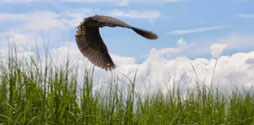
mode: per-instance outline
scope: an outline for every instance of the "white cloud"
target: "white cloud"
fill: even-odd
[[[239,17],[244,18],[254,18],[254,14],[238,14]]]
[[[179,47],[175,48],[153,49],[151,50],[149,56],[145,62],[144,61],[144,66],[140,64],[140,65],[135,62],[137,62],[135,58],[129,57],[124,57],[113,54],[110,54],[118,68],[116,70],[125,74],[128,76],[134,75],[136,70],[141,68],[143,72],[144,70],[145,72],[148,65],[159,65],[164,64],[165,59],[164,58],[165,55],[173,55],[180,52],[185,48],[186,44],[184,40],[182,38],[177,41],[178,46]],[[87,65],[92,66],[92,64],[84,57],[83,57],[78,48],[75,42],[68,42],[57,48],[54,48],[49,50],[51,56],[52,62],[53,60],[54,64],[60,66],[65,64],[68,58],[71,62],[69,63],[75,64],[79,64],[80,74],[82,74],[84,67],[85,69],[84,65]],[[101,69],[97,67],[96,66],[95,81],[97,84],[101,81],[106,81],[112,74]],[[151,70],[156,70],[156,67],[152,67],[153,69]]]
[[[160,13],[157,11],[142,11],[132,10],[125,12],[121,10],[115,10],[109,13],[111,14],[108,15],[112,16],[119,17],[129,18],[136,19],[147,19],[152,20],[156,19],[160,17]]]
[[[74,28],[80,24],[80,23],[85,17],[92,16],[96,13],[101,13],[105,15],[109,15],[114,16],[129,18],[139,18],[144,19],[153,20],[160,17],[160,13],[156,11],[142,11],[132,10],[125,12],[120,10],[106,11],[97,11],[89,9],[71,9],[60,13],[56,13],[51,11],[38,11],[27,13],[0,13],[0,23],[2,22],[6,23],[15,24],[8,28],[12,30],[25,31],[40,31],[38,32],[44,31],[48,32],[49,31],[60,31],[72,28]]]
[[[29,57],[34,57],[35,55],[35,53],[31,51],[24,51],[8,52],[10,51],[6,48],[2,49],[4,48],[1,48],[0,53],[0,64],[4,62],[8,62],[8,57],[15,55],[15,59],[16,58],[19,60],[28,60],[31,58]]]
[[[185,51],[181,52],[181,55],[185,55],[188,57],[198,57],[209,56],[211,53],[211,57],[212,55],[211,46],[217,43],[224,44],[226,45],[226,47],[223,51],[226,49],[227,51],[226,55],[227,54],[231,54],[237,52],[245,52],[253,50],[254,42],[254,36],[251,34],[231,34],[231,35],[221,38],[209,38],[206,40],[202,40],[200,41],[196,39],[191,41],[189,39],[188,44],[188,48],[185,49]]]
[[[184,49],[185,49],[186,45],[186,43],[183,38],[182,38],[178,40],[177,43],[179,47],[177,48],[166,48],[158,49],[152,48],[149,53],[149,57],[152,58],[156,59],[158,58],[162,58],[159,56],[167,56],[165,57],[176,54],[180,52]]]
[[[16,30],[17,29],[27,30],[34,31],[53,31],[59,29],[64,30],[62,29],[67,29],[71,27],[73,28],[77,26],[82,21],[84,17],[89,16],[91,16],[93,12],[89,9],[79,9],[77,10],[65,10],[67,11],[61,13],[57,13],[50,11],[37,11],[29,13],[0,13],[0,22],[7,22],[9,23],[18,22],[19,25],[18,26],[14,25],[16,27],[11,27]]]
[[[14,30],[18,29],[18,31],[22,30],[35,31],[49,31],[64,30],[70,28],[74,28],[79,25],[83,18],[90,16],[93,16],[95,12],[90,9],[73,9],[71,10],[65,10],[67,11],[61,13],[57,13],[49,11],[39,11],[28,13],[0,13],[0,22],[14,23],[13,27],[10,27],[10,29]],[[157,11],[145,11],[131,10],[126,12],[119,10],[115,10],[111,11],[106,11],[108,12],[100,11],[98,13],[119,17],[139,19],[144,19],[153,20],[160,17],[160,13]]]
[[[227,44],[227,48],[230,49],[239,50],[237,51],[241,50],[243,51],[244,50],[252,48],[250,49],[252,49],[254,45],[254,39],[253,35],[233,35],[231,36],[226,38],[219,41],[218,43],[223,43]]]
[[[0,33],[0,48],[4,48],[8,47],[8,43],[10,45],[14,45],[22,47],[25,47],[25,49],[29,49],[35,47],[37,45],[39,45],[44,41],[35,35],[36,34],[30,33],[21,33],[10,31],[11,32],[6,32]]]
[[[210,47],[211,53],[212,56],[215,57],[219,57],[227,47],[227,44],[220,43],[216,43],[214,44]]]
[[[71,62],[75,62],[77,60],[81,59],[82,56],[76,44],[76,42],[68,42],[66,43],[65,43],[61,46],[57,48],[53,48],[49,50],[50,54],[51,58],[52,56],[52,61],[57,65],[64,65],[66,62],[68,58]]]
[[[230,56],[225,56],[219,57],[217,61],[218,61],[214,75],[212,75],[216,60],[213,59],[209,60],[205,58],[190,59],[186,57],[178,57],[174,59],[169,60],[162,56],[158,56],[160,57],[155,60],[153,55],[150,55],[144,62],[140,64],[136,64],[135,62],[119,66],[116,70],[132,78],[137,70],[138,71],[137,80],[137,84],[138,90],[143,91],[153,91],[157,89],[162,89],[163,92],[167,91],[167,87],[172,86],[173,82],[180,86],[183,91],[190,87],[194,87],[197,81],[201,84],[209,85],[213,84],[221,89],[225,89],[229,91],[236,87],[240,87],[247,88],[254,87],[254,82],[253,73],[254,64],[249,61],[254,59],[254,52],[247,53],[237,53]],[[108,79],[104,77],[110,77],[110,73],[102,71],[100,71],[101,74],[100,77],[95,79]],[[191,65],[192,63],[195,68],[197,75],[197,80]],[[114,60],[118,60],[118,58],[114,58]]]
[[[189,29],[177,30],[169,32],[170,34],[177,35],[188,34],[192,33],[203,32],[217,30],[223,29],[231,27],[232,26],[217,26],[215,27],[205,27],[197,28]]]
[[[184,48],[186,45],[186,43],[183,38],[182,38],[178,40],[177,43],[180,47],[180,48]]]
[[[105,85],[105,83],[108,79],[112,78],[112,74],[116,75],[120,79],[119,84],[121,85],[126,84],[127,81],[125,75],[132,79],[137,70],[136,87],[137,91],[148,93],[161,89],[162,92],[166,92],[173,84],[180,85],[182,92],[186,92],[185,90],[189,87],[194,87],[198,81],[200,84],[204,84],[208,86],[212,84],[217,85],[221,89],[225,89],[229,91],[236,87],[240,87],[249,88],[254,87],[254,76],[253,78],[254,70],[254,52],[244,53],[237,53],[230,56],[222,56],[217,58],[217,62],[218,61],[214,75],[212,75],[216,60],[203,58],[190,59],[187,57],[178,57],[169,59],[164,55],[173,55],[182,51],[186,46],[184,39],[179,39],[177,42],[178,46],[179,47],[175,48],[152,49],[149,54],[147,58],[141,63],[137,63],[136,59],[131,57],[124,57],[112,54],[111,54],[113,59],[116,64],[117,68],[112,72],[108,72],[96,67],[94,77],[94,81],[97,87]],[[51,49],[49,51],[54,64],[58,65],[65,64],[68,57],[71,62],[70,63],[74,65],[79,64],[78,70],[80,77],[83,71],[86,66],[94,66],[90,63],[82,55],[78,49],[75,42],[69,42],[59,47]],[[193,65],[197,74],[197,79],[193,70],[192,65]],[[22,55],[32,55],[33,53],[29,52]],[[226,46],[221,44],[214,44],[220,46]],[[79,84],[82,86],[83,82]],[[125,74],[124,78],[122,74]]]
[[[68,25],[66,26],[77,27],[80,23],[81,22],[82,22],[84,18],[89,16],[93,16],[93,11],[90,9],[71,9],[73,10],[68,10],[65,12],[61,13],[62,18],[61,19],[62,22],[66,24]]]
[[[0,21],[7,21],[12,22],[10,21],[17,22],[24,22],[24,28],[32,30],[46,30],[58,29],[56,28],[62,29],[66,28],[65,24],[61,21],[60,15],[56,13],[48,11],[38,11],[40,12],[24,13],[19,14],[13,13],[0,13]]]

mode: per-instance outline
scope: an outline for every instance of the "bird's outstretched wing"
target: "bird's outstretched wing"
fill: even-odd
[[[102,39],[99,32],[99,27],[109,26],[110,27],[116,27],[116,26],[120,27],[129,28],[133,30],[137,33],[149,39],[157,39],[157,35],[151,32],[133,27],[118,19],[112,17],[106,16],[100,16],[96,15],[91,17],[85,18],[83,22],[78,26],[78,30],[76,34],[76,40],[78,47],[83,55],[87,57],[93,64],[106,70],[111,70],[115,68],[116,67],[109,54],[107,48]]]
[[[85,26],[83,27],[78,29],[76,36],[76,40],[78,47],[83,55],[87,57],[89,61],[90,61],[97,66],[102,68],[106,70],[111,70],[115,68],[116,67],[111,58],[108,52],[107,48],[102,39],[99,32],[99,27],[95,27]]]
[[[129,28],[133,30],[140,35],[146,38],[151,39],[156,39],[158,38],[157,35],[149,31],[144,30],[131,26],[120,20],[109,16],[105,16],[98,15],[91,17],[92,20],[96,22],[97,22],[100,27],[107,26],[114,27],[118,26],[119,27]]]

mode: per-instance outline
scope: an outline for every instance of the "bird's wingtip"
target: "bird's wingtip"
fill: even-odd
[[[155,33],[148,31],[137,28],[132,27],[131,29],[133,30],[140,35],[146,38],[153,40],[158,39],[158,37]]]

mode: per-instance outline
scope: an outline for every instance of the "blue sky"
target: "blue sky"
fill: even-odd
[[[38,34],[45,34],[53,45],[49,44],[53,47],[59,46],[62,43],[70,41],[74,41],[75,27],[84,17],[99,14],[113,16],[121,19],[134,26],[153,31],[154,32],[159,35],[159,39],[154,41],[147,40],[126,29],[116,28],[105,28],[101,29],[101,34],[111,53],[123,56],[129,56],[137,58],[144,57],[149,52],[151,48],[157,48],[157,49],[177,46],[177,40],[182,39],[186,40],[187,47],[184,51],[179,53],[178,55],[183,55],[192,58],[203,57],[210,58],[210,46],[215,43],[228,42],[224,40],[234,36],[241,37],[251,37],[254,31],[254,1],[248,0],[176,0],[125,0],[121,1],[113,0],[62,0],[58,1],[40,0],[26,0],[21,2],[20,0],[2,0],[0,3],[0,23],[1,27],[0,32],[14,31],[18,33],[33,32],[38,32]],[[46,12],[57,15],[49,16],[44,22],[48,25],[46,21],[50,21],[52,17],[54,22],[66,20],[62,25],[65,25],[69,20],[69,26],[51,26],[38,28],[29,28],[22,26],[35,18],[41,18],[43,23],[43,18],[39,16],[42,12]],[[223,54],[231,55],[231,54],[242,51],[245,52],[251,51],[254,45],[243,40],[239,45],[231,47],[228,45]],[[27,19],[14,18],[25,14]],[[11,16],[15,16],[11,19],[3,19],[11,15]],[[38,25],[45,25],[37,21]],[[52,34],[58,35],[53,38]],[[55,45],[52,43],[58,43]],[[32,16],[37,15],[36,17]]]
[[[227,87],[232,85],[232,83],[242,83],[238,85],[250,88],[254,86],[254,60],[254,13],[254,0],[61,0],[55,1],[51,0],[0,0],[0,55],[6,56],[9,41],[28,49],[20,51],[21,55],[35,55],[32,50],[37,46],[42,49],[46,43],[49,46],[50,52],[54,60],[62,63],[64,58],[70,55],[78,55],[70,58],[80,57],[83,64],[84,58],[78,50],[75,41],[76,26],[81,22],[83,18],[97,14],[112,16],[120,19],[131,25],[155,32],[160,38],[156,40],[149,40],[142,37],[130,30],[121,28],[101,28],[101,34],[117,67],[116,71],[130,76],[135,74],[138,68],[138,74],[137,79],[144,81],[149,81],[151,87],[161,87],[165,88],[163,83],[171,78],[181,83],[186,87],[192,86],[196,83],[193,79],[195,76],[193,72],[192,65],[195,67],[200,81],[208,81],[207,84],[213,79],[221,86]],[[113,74],[97,68],[95,75],[97,80],[106,79]],[[211,74],[217,60],[218,63],[216,69],[215,75]],[[151,84],[155,82],[159,84]]]

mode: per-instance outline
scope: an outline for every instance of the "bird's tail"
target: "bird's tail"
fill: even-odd
[[[151,39],[156,39],[159,37],[157,35],[149,31],[144,30],[133,27],[130,28],[140,35],[146,38]]]

